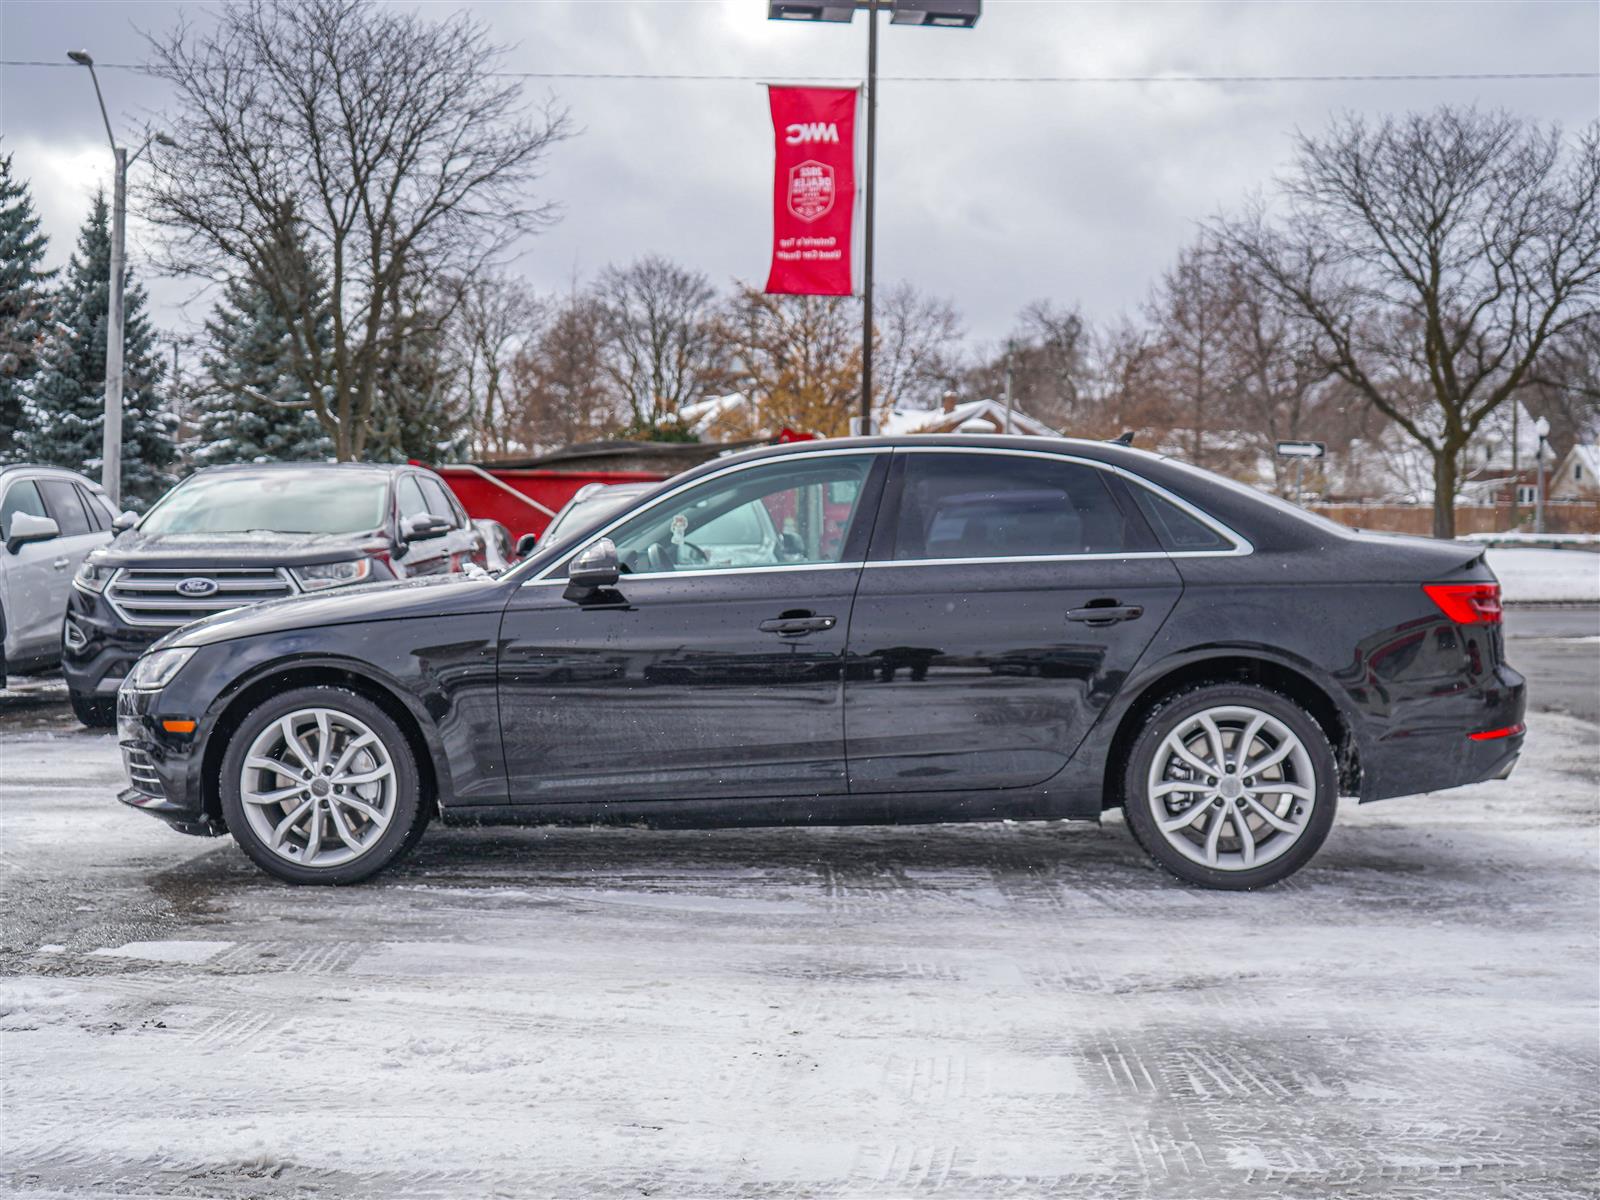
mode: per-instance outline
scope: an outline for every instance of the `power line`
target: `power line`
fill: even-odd
[[[882,82],[957,84],[1150,84],[1173,83],[1196,84],[1375,83],[1457,81],[1539,81],[1600,79],[1598,71],[1572,71],[1564,72],[1432,72],[1300,74],[939,76],[935,75],[881,76]],[[695,74],[683,73],[502,71],[488,73],[499,78],[575,81],[598,80],[665,82],[767,82],[781,79],[785,82],[822,84],[854,81],[854,76],[792,76],[780,72],[763,74]],[[0,67],[40,67],[76,69],[76,64],[46,60],[0,60]],[[152,74],[155,68],[134,63],[98,63],[99,68]]]

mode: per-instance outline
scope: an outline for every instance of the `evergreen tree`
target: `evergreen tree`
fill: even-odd
[[[47,283],[53,273],[42,269],[46,243],[26,184],[13,176],[11,155],[0,156],[0,463],[17,453],[15,442],[22,415],[22,387],[37,370],[37,348],[48,313]]]
[[[417,300],[393,314],[385,324],[385,349],[372,408],[372,421],[362,457],[375,461],[403,461],[414,459],[428,463],[447,462],[467,455],[471,432],[448,345],[448,336],[442,316],[428,303]]]
[[[40,345],[38,370],[22,387],[22,419],[18,442],[20,457],[98,476],[102,461],[105,365],[108,326],[110,242],[107,202],[102,192],[96,198],[52,307],[52,318]],[[124,360],[121,479],[124,503],[134,508],[155,499],[173,483],[175,421],[157,391],[162,375],[142,288],[124,271]]]
[[[231,281],[206,328],[212,345],[205,358],[206,380],[194,459],[202,466],[239,462],[330,460],[335,448],[309,405],[309,397],[293,366],[291,325],[265,290],[246,281]],[[332,324],[319,281],[302,251],[296,250],[306,269],[298,303],[317,306],[317,333],[324,348],[331,344]]]

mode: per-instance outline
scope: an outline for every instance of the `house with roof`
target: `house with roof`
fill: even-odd
[[[1549,499],[1559,501],[1600,500],[1600,443],[1580,443],[1575,444],[1552,472],[1547,482]]]
[[[940,409],[894,409],[882,421],[881,433],[892,436],[948,433],[991,434],[1008,432],[1019,435],[1047,437],[1061,437],[1058,431],[1014,407],[1008,411],[1003,403],[990,399],[958,402],[953,395],[947,397]]]

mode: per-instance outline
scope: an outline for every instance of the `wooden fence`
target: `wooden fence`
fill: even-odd
[[[1432,512],[1430,507],[1402,505],[1327,504],[1307,506],[1313,511],[1345,525],[1379,531],[1424,535],[1432,533]],[[1456,508],[1456,528],[1459,535],[1523,531],[1532,532],[1534,511],[1531,505],[1518,506],[1514,517],[1511,504],[1461,505]],[[1550,502],[1545,507],[1545,530],[1551,533],[1600,533],[1600,502],[1594,501]]]

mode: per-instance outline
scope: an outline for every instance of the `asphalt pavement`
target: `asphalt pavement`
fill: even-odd
[[[336,890],[287,888],[259,874],[227,840],[188,839],[114,803],[121,776],[113,738],[76,729],[58,683],[32,681],[0,694],[0,1187],[12,1195],[256,1197],[1054,1195],[1105,1197],[1594,1197],[1600,1172],[1600,766],[1600,611],[1511,611],[1506,625],[1511,661],[1531,677],[1528,753],[1509,781],[1342,810],[1320,857],[1286,885],[1250,896],[1192,891],[1151,868],[1115,816],[1099,827],[1053,823],[815,830],[431,830],[415,857],[368,886]]]

